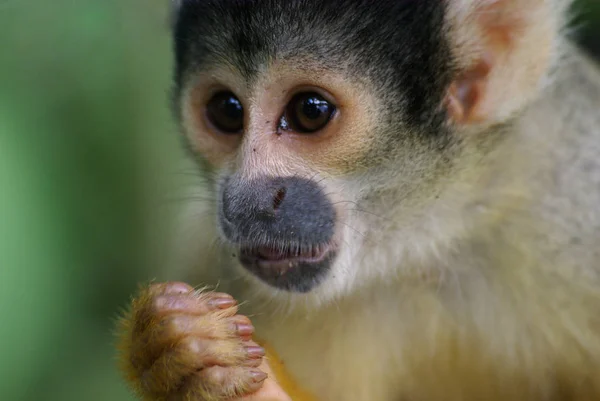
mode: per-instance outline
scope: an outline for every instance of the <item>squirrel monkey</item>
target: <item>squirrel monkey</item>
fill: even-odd
[[[319,401],[600,401],[600,70],[565,34],[570,5],[568,0],[183,0],[174,4],[175,110],[189,152],[206,179],[207,202],[191,202],[178,243],[184,254],[170,273],[176,282],[157,284],[142,290],[120,323],[123,370],[140,399],[151,401],[219,401],[255,395],[259,399],[304,399],[281,384],[279,395],[260,398],[260,390],[268,384],[264,343],[276,352],[290,377],[304,392]],[[193,289],[218,284],[218,292]]]

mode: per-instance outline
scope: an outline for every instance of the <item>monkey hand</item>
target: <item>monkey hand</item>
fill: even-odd
[[[130,384],[142,399],[150,401],[198,401],[247,400],[286,400],[286,395],[270,380],[264,385],[268,375],[263,371],[265,364],[261,365],[265,351],[250,339],[254,330],[249,318],[237,314],[237,303],[231,296],[222,293],[197,291],[183,283],[154,284],[143,290],[132,303],[130,311],[122,318],[119,332],[122,367]]]

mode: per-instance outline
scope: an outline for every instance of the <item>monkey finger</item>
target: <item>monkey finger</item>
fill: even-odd
[[[158,315],[164,314],[175,311],[187,312],[193,314],[206,314],[213,311],[226,310],[237,305],[236,301],[231,295],[224,293],[194,291],[191,287],[183,283],[169,283],[165,284],[155,284],[140,293],[134,302],[134,309],[136,313],[136,320],[139,322],[145,322]]]
[[[133,321],[132,333],[137,336],[153,324],[156,313],[154,304],[156,298],[162,295],[191,293],[194,289],[185,283],[175,282],[163,283],[153,284],[141,290],[138,295],[133,301],[131,307],[131,314]]]
[[[142,343],[155,343],[159,345],[163,342],[171,343],[185,336],[193,336],[217,340],[231,339],[240,337],[242,338],[251,336],[255,330],[250,319],[240,314],[225,318],[221,315],[213,314],[198,317],[185,314],[173,314],[163,318],[142,337],[140,339]]]
[[[238,366],[250,359],[257,359],[260,366],[260,359],[256,356],[257,352],[252,346],[245,347],[241,344],[231,341],[216,341],[193,337],[186,337],[173,349],[164,353],[156,359],[152,365],[142,376],[142,384],[144,389],[151,394],[167,394],[176,390],[187,377],[203,369],[218,366]]]
[[[254,393],[260,390],[268,376],[263,371],[254,368],[214,366],[198,372],[191,377],[186,385],[182,388],[181,393],[185,399],[194,400],[234,400],[240,397]]]
[[[159,284],[162,290],[162,294],[186,294],[194,291],[193,287],[185,283],[181,282],[166,282],[168,283]]]
[[[243,343],[244,348],[246,357],[242,364],[245,367],[254,367],[256,368],[262,365],[265,357],[266,353],[265,349],[256,343],[252,341],[248,341]]]
[[[140,296],[143,295],[147,295],[151,297],[165,294],[168,295],[185,294],[194,292],[194,287],[182,282],[164,282],[162,283],[158,283],[152,284],[147,287],[140,292]]]
[[[151,306],[153,314],[157,316],[165,315],[171,313],[186,313],[192,315],[204,315],[218,311],[224,311],[224,315],[231,316],[237,312],[236,301],[231,297],[225,294],[207,293],[198,297],[189,294],[161,295],[154,298]]]
[[[263,386],[256,392],[233,401],[292,401],[288,394],[283,389],[275,379],[271,369],[267,361],[263,359],[259,369],[267,373],[268,377],[264,382]]]
[[[174,314],[165,317],[147,328],[145,332],[138,335],[132,345],[132,353],[135,357],[137,367],[148,368],[167,350],[178,346],[179,342],[187,337],[191,337],[209,340],[219,340],[239,345],[244,340],[249,340],[255,329],[247,317],[239,315],[227,319],[223,319],[213,315],[208,315],[200,317],[182,314]]]

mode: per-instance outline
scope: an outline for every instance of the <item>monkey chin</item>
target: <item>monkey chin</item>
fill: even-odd
[[[265,246],[252,246],[242,247],[238,257],[243,267],[264,282],[278,289],[291,292],[308,293],[320,284],[329,272],[337,254],[337,247],[331,244],[310,247],[310,251],[287,251]]]

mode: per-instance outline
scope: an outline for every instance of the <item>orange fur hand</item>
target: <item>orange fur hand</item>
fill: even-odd
[[[236,301],[230,296],[222,293],[195,291],[192,287],[180,283],[155,284],[142,290],[120,322],[119,329],[119,343],[121,367],[127,381],[141,399],[151,401],[221,401],[234,399],[257,392],[263,385],[267,375],[259,369],[266,351],[251,340],[254,329],[248,317],[237,315]]]

